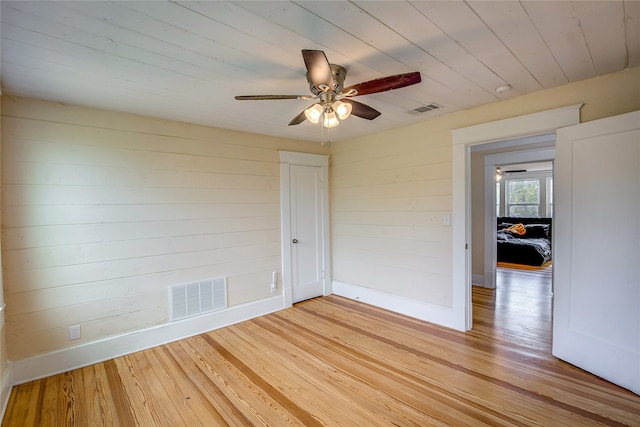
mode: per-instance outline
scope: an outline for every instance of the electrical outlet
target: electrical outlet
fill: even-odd
[[[271,288],[271,293],[275,293],[277,290],[277,271],[273,271],[272,274]]]
[[[79,325],[74,325],[69,328],[69,339],[72,340],[80,339],[81,337],[81,326]]]

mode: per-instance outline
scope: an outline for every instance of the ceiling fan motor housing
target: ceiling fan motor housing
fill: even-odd
[[[341,66],[334,64],[330,64],[332,75],[333,82],[334,84],[333,88],[328,88],[328,90],[338,94],[342,91],[345,78],[346,78],[347,72],[345,68]],[[307,71],[306,77],[309,83],[310,87],[310,91],[316,96],[324,92],[323,88],[317,86],[313,84],[310,79],[309,73]]]

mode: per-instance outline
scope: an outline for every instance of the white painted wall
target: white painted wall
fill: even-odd
[[[163,324],[169,320],[168,286],[218,276],[228,276],[228,305],[232,306],[272,297],[270,286],[273,271],[281,271],[279,149],[313,152],[323,152],[319,144],[291,141],[67,105],[5,96],[2,100],[2,225],[8,356],[16,360]],[[82,339],[69,341],[69,325],[81,324]]]
[[[373,303],[390,307],[407,314],[455,327],[448,311],[454,310],[452,242],[452,227],[443,225],[443,217],[452,212],[452,165],[451,130],[581,103],[581,120],[586,121],[640,109],[640,100],[633,90],[640,78],[640,67],[628,70],[439,117],[417,124],[332,146],[331,190],[333,262],[334,287],[348,297],[362,299],[362,294]],[[473,224],[484,224],[484,215],[476,222],[474,213]]]
[[[392,138],[386,133],[352,142],[336,144],[332,147],[331,189],[333,261],[334,279],[409,299],[445,306],[451,306],[451,290],[442,284],[451,282],[451,227],[443,225],[443,217],[451,210],[451,151],[447,138],[424,140],[420,138]]]

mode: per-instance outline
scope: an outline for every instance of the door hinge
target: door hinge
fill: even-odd
[[[319,188],[322,189],[324,188],[324,181],[320,180],[322,181],[319,181]]]
[[[321,272],[321,278],[324,279],[325,277],[325,273],[323,269]]]

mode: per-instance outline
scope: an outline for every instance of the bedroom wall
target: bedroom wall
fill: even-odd
[[[2,105],[2,231],[8,355],[11,361],[167,323],[169,319],[168,286],[227,275],[229,307],[274,296],[269,289],[272,271],[281,271],[279,169],[278,149],[327,154],[319,144],[280,139],[37,100],[3,96]],[[81,324],[82,339],[69,341],[69,326]]]
[[[397,297],[399,306],[420,302],[421,317],[438,321],[443,309],[452,309],[452,232],[450,226],[443,225],[444,216],[450,214],[452,189],[451,139],[450,130],[584,102],[581,113],[583,122],[640,109],[640,67],[584,81],[434,118],[412,126],[332,145],[331,190],[333,280],[383,294],[391,298]],[[477,192],[483,181],[481,175],[474,175],[472,192]],[[474,204],[473,227],[477,228],[482,221]],[[474,260],[483,253],[473,252]]]
[[[447,136],[448,130],[437,123],[428,123],[343,143],[333,144],[331,162],[331,210],[333,257],[333,278],[338,281],[405,298],[447,307],[452,305],[452,291],[442,284],[451,282],[451,229],[442,223],[442,216],[451,213],[451,150]]]

